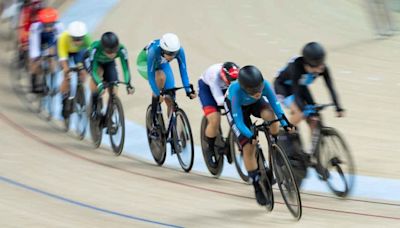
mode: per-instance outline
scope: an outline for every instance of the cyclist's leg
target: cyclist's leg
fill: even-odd
[[[92,112],[92,116],[96,114],[97,108],[97,102],[99,98],[101,95],[98,90],[96,83],[92,77],[90,79],[90,88],[92,95]],[[97,76],[98,74],[100,78],[103,78],[104,72],[102,64],[99,64],[97,70]]]
[[[85,49],[81,50],[74,56],[74,61],[76,65],[81,64],[82,66],[84,66],[85,55],[87,52],[87,50]],[[79,71],[78,76],[79,74],[79,79],[83,84],[86,80],[87,74],[88,74],[85,68],[84,68]]]
[[[203,82],[204,81],[200,79],[198,83],[199,85],[199,96],[203,111],[208,123],[205,130],[205,138],[208,144],[208,147],[210,153],[211,151],[213,155],[215,142],[219,129],[221,116],[218,110],[218,106],[214,98],[208,85]]]
[[[237,139],[240,149],[242,150],[244,163],[245,167],[248,172],[249,177],[253,185],[257,202],[261,205],[266,205],[267,201],[263,192],[262,192],[259,180],[261,175],[258,168],[257,159],[255,155],[256,151],[256,145],[251,144],[251,140],[241,134],[236,125],[232,115],[230,111],[231,107],[231,102],[226,98],[224,106],[227,113],[227,117],[230,124]],[[251,124],[250,114],[251,116],[250,107],[248,106],[242,106],[243,112],[243,116],[245,124],[249,127]]]
[[[40,75],[41,54],[41,50],[40,43],[38,42],[34,43],[34,42],[29,45],[29,72],[31,76],[31,83],[32,93],[36,93],[41,91],[38,85],[39,84],[37,79]]]
[[[171,67],[169,63],[165,63],[161,65],[161,68],[164,73],[165,77],[165,81],[164,88],[167,89],[171,89],[175,87],[174,75],[173,74]],[[169,115],[171,111],[172,102],[168,97],[164,97],[166,98],[165,101],[168,108],[167,112],[168,114]],[[174,94],[173,95],[174,97]]]
[[[113,62],[110,62],[102,64],[104,70],[103,79],[106,82],[114,82],[118,81],[118,75],[116,67],[115,61],[111,61]],[[117,94],[117,87],[115,88],[113,88],[113,92],[116,96]],[[109,94],[111,90],[111,88],[110,87],[108,90]]]
[[[256,103],[251,106],[251,113],[256,117],[261,118],[266,121],[271,121],[275,119],[276,117],[270,105],[266,100],[264,96],[256,102]],[[270,131],[272,135],[277,135],[279,131],[279,124],[277,121],[270,126]]]
[[[151,113],[153,122],[156,126],[158,124],[156,118],[157,109],[160,99],[160,97],[155,95],[156,94],[152,94],[152,101],[151,103],[152,107],[152,111]],[[164,73],[161,69],[157,69],[155,73],[155,79],[157,87],[160,89],[164,88],[164,86],[166,78]]]

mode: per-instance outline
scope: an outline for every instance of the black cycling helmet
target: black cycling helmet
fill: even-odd
[[[236,64],[232,62],[225,62],[222,66],[220,74],[221,78],[226,84],[226,85],[230,85],[231,82],[236,80],[238,78],[239,66]]]
[[[250,95],[253,95],[262,91],[264,87],[264,79],[262,75],[262,74],[257,67],[250,65],[246,66],[245,66],[240,69],[238,79],[240,87],[247,93]]]
[[[320,65],[324,63],[326,54],[324,49],[319,43],[315,42],[310,42],[305,45],[302,51],[302,54],[304,58],[305,63],[311,66],[311,67],[315,67]]]
[[[104,49],[107,53],[114,53],[118,51],[119,45],[119,40],[116,34],[112,32],[105,32],[101,37],[101,44]]]

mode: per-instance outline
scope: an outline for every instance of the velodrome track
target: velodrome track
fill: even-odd
[[[360,226],[367,227],[396,226],[400,221],[400,202],[396,201],[361,198],[354,196],[347,200],[339,200],[328,194],[305,192],[302,196],[304,206],[303,217],[300,222],[294,222],[279,197],[275,210],[269,214],[256,205],[251,187],[234,180],[217,180],[203,173],[183,173],[179,169],[158,167],[153,162],[136,158],[114,157],[106,146],[94,151],[88,141],[79,142],[73,136],[63,133],[57,122],[48,123],[31,112],[25,98],[15,80],[15,72],[9,70],[10,57],[9,42],[1,41],[2,55],[0,65],[0,146],[0,227],[130,227],[163,226],[205,227],[216,226],[236,227],[259,226]],[[399,58],[400,41],[398,36],[383,40],[376,40],[372,36],[363,11],[358,1],[326,1],[322,3],[306,1],[253,2],[229,1],[120,1],[106,16],[96,29],[95,38],[108,29],[117,32],[130,53],[130,58],[133,63],[137,53],[148,41],[168,31],[174,31],[179,35],[186,50],[189,70],[192,81],[196,82],[199,74],[210,64],[228,59],[236,61],[241,65],[252,64],[260,66],[268,80],[307,40],[314,39],[321,41],[329,51],[329,62],[334,74],[336,85],[349,115],[343,119],[334,119],[329,111],[325,115],[328,123],[340,129],[352,147],[357,164],[358,174],[399,180],[399,135],[395,126],[400,112],[399,97],[400,73],[396,66]],[[121,91],[126,118],[143,125],[144,121],[144,111],[148,104],[150,91],[146,81],[134,75],[133,81],[137,89],[136,94],[128,97]],[[199,139],[198,132],[201,116],[197,101],[189,101],[183,96],[178,96],[181,106],[188,111],[195,138]],[[317,100],[328,101],[321,83],[314,86],[315,93],[324,94]],[[382,194],[388,192],[394,189],[382,189]],[[127,141],[136,135],[127,135]]]

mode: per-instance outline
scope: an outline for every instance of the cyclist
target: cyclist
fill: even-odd
[[[63,25],[58,21],[58,10],[51,8],[44,8],[39,12],[38,17],[39,21],[32,24],[30,28],[29,44],[30,69],[32,88],[32,93],[39,93],[43,92],[43,86],[37,86],[37,78],[40,71],[41,58],[43,53],[47,51],[46,55],[52,56],[56,56],[56,43],[57,37],[61,34],[63,30]],[[52,77],[54,76],[56,68],[56,62],[54,58],[51,58],[49,61]]]
[[[112,32],[107,32],[101,35],[101,39],[92,43],[89,49],[90,55],[90,61],[92,80],[90,80],[90,87],[92,94],[92,100],[96,101],[102,93],[104,89],[103,82],[113,82],[118,81],[118,75],[116,67],[115,59],[120,58],[121,65],[123,70],[124,78],[125,83],[127,83],[127,90],[128,94],[134,94],[134,88],[131,84],[131,76],[129,71],[128,58],[128,54],[126,49],[123,44],[120,43],[117,35]],[[93,102],[92,113],[95,113],[97,108],[97,102]]]
[[[24,53],[27,53],[29,50],[28,43],[29,45],[29,34],[30,28],[33,23],[38,21],[38,15],[39,11],[43,8],[43,4],[42,1],[36,0],[25,0],[22,5],[21,7],[21,11],[19,15],[18,30],[18,56],[20,64],[25,57]]]
[[[323,77],[332,99],[336,107],[337,117],[342,117],[344,114],[344,110],[341,106],[338,100],[336,91],[335,91],[329,70],[325,63],[326,54],[324,49],[318,42],[310,42],[303,47],[302,56],[293,58],[286,67],[279,71],[275,80],[274,86],[278,99],[286,106],[290,108],[292,114],[290,120],[292,124],[297,125],[303,118],[312,116],[314,116],[308,120],[317,120],[318,118],[314,115],[314,111],[312,108],[315,103],[313,98],[308,88],[318,77]],[[316,127],[312,124],[316,121],[311,121],[310,124],[311,130]],[[313,142],[311,151],[313,151],[316,142]]]
[[[210,164],[214,164],[215,158],[214,148],[215,142],[220,124],[221,117],[220,110],[224,103],[225,96],[224,95],[230,84],[237,79],[239,70],[239,66],[232,62],[226,62],[224,63],[215,64],[209,67],[201,76],[198,82],[199,90],[199,95],[200,101],[202,105],[203,111],[208,123],[205,132],[206,140],[208,144],[208,159],[210,160]],[[232,161],[230,154],[227,154],[228,162],[231,163]]]
[[[255,154],[256,146],[258,142],[250,129],[251,122],[250,115],[267,120],[272,120],[278,117],[282,126],[287,130],[291,130],[291,125],[287,120],[281,107],[269,83],[263,77],[262,73],[254,66],[248,65],[239,70],[238,80],[230,85],[227,92],[224,105],[225,109],[228,113],[227,118],[237,138],[239,146],[243,153],[244,163],[254,187],[257,202],[261,205],[266,205],[267,201],[261,189],[260,182],[260,175]],[[271,125],[271,135],[277,135],[279,130],[279,126],[277,122]]]
[[[170,89],[175,86],[175,82],[173,73],[170,64],[171,60],[177,59],[183,85],[185,88],[187,96],[193,100],[196,96],[196,92],[190,89],[189,78],[187,73],[187,69],[184,49],[181,46],[178,36],[172,33],[165,33],[161,39],[157,39],[148,44],[139,55],[137,61],[139,66],[144,65],[143,62],[146,61],[147,65],[147,71],[143,72],[138,71],[141,75],[148,78],[153,93],[152,98],[152,116],[154,125],[151,131],[151,136],[158,137],[157,132],[158,124],[156,120],[156,115],[158,103],[164,101],[164,96],[160,96],[160,89]],[[165,100],[168,107],[168,113],[170,113],[172,102],[167,98]]]
[[[71,61],[76,65],[82,64],[83,66],[85,54],[91,43],[91,39],[88,34],[86,26],[83,22],[79,21],[74,21],[69,24],[67,30],[60,35],[58,41],[57,45],[59,61],[60,61],[64,75],[64,77],[60,89],[63,99],[62,104],[63,102],[62,114],[64,118],[68,117],[70,111],[72,98],[71,100],[68,96],[70,87],[69,65],[69,61]],[[84,82],[87,74],[86,70],[83,67],[79,72],[80,81]]]

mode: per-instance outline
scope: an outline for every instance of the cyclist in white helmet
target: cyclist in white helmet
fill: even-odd
[[[175,59],[177,59],[183,86],[185,86],[186,93],[189,98],[192,99],[196,97],[195,91],[190,88],[189,78],[188,76],[184,49],[181,47],[179,39],[174,33],[166,33],[159,39],[154,40],[143,49],[140,53],[137,60],[138,70],[143,77],[149,81],[153,93],[152,100],[152,111],[153,123],[158,123],[155,119],[156,114],[156,110],[158,103],[163,101],[164,97],[160,95],[160,89],[170,89],[175,87],[175,82],[173,73],[169,62]],[[172,103],[167,99],[165,100],[169,111]],[[156,134],[155,129],[158,127],[154,125],[152,133]]]
[[[85,54],[87,50],[92,42],[87,30],[85,23],[78,21],[74,21],[69,24],[67,31],[66,31],[60,35],[57,46],[58,50],[58,55],[64,74],[64,78],[60,90],[62,94],[63,100],[63,107],[62,114],[64,118],[69,114],[71,110],[67,110],[73,106],[68,104],[68,95],[70,86],[69,83],[69,61],[72,61],[75,65],[82,64],[83,66],[84,58]],[[87,73],[85,69],[82,69],[79,73],[80,80],[83,82],[85,81]]]

